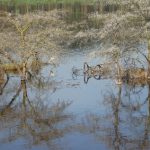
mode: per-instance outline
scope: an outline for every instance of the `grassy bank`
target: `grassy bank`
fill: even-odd
[[[30,5],[43,4],[49,4],[54,3],[52,4],[56,3],[55,4],[59,3],[66,4],[81,3],[92,3],[96,0],[12,0],[14,1],[10,0],[0,0],[1,3],[6,4],[12,4],[21,5],[26,4]]]
[[[122,1],[120,0],[106,0],[108,1],[104,0],[0,0],[1,3],[5,4],[9,4],[22,5],[26,4],[30,5],[45,4],[75,4],[73,3],[88,4],[103,3],[108,3],[106,4],[113,3],[119,3]]]
[[[67,10],[77,18],[81,18],[77,16],[83,16],[92,12],[100,12],[98,13],[107,12],[111,12],[119,10],[117,9],[122,9],[122,4],[123,0],[83,0],[0,0],[0,10],[3,11],[18,13],[23,14],[30,12],[37,11],[35,10],[46,11],[50,11],[54,9],[62,9]],[[124,9],[124,6],[123,7]]]

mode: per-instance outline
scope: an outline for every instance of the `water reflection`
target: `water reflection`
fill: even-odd
[[[87,138],[87,134],[94,137],[98,141],[100,146],[103,143],[111,149],[119,150],[120,149],[150,149],[149,143],[150,109],[150,85],[148,82],[142,83],[128,82],[118,86],[114,85],[112,90],[109,82],[108,90],[104,89],[104,84],[102,88],[104,92],[103,102],[98,113],[90,112],[86,112],[83,109],[84,114],[82,114],[83,118],[83,122],[81,122],[80,117],[72,121],[75,117],[73,115],[65,111],[69,107],[73,108],[73,112],[78,113],[77,109],[71,106],[72,102],[58,101],[53,104],[49,102],[49,98],[51,88],[53,89],[52,79],[47,79],[47,77],[42,76],[42,73],[39,69],[38,72],[31,70],[29,78],[26,80],[21,80],[17,77],[16,89],[12,89],[13,92],[9,92],[9,85],[12,79],[9,73],[8,78],[5,74],[4,76],[6,80],[3,84],[3,91],[0,106],[1,106],[0,115],[0,121],[2,125],[0,128],[5,134],[0,134],[0,143],[9,143],[23,138],[28,142],[26,142],[29,147],[46,144],[54,149],[61,145],[57,143],[59,139],[65,139],[68,135],[70,136],[80,132],[83,136]],[[97,80],[91,80],[87,85],[81,83],[78,85],[84,89],[90,86],[89,90],[93,89],[90,85],[94,81],[96,84]],[[64,87],[56,92],[59,96],[59,92],[62,91],[61,96],[69,97],[68,91]],[[49,93],[45,98],[47,102],[46,105],[43,98],[37,96],[41,93],[42,94]],[[83,77],[83,69],[77,69],[76,71]],[[70,87],[68,88],[74,92],[79,89],[77,85],[77,89]],[[96,102],[94,97],[90,105]],[[102,78],[99,83],[103,84],[104,80]],[[70,141],[76,144],[78,144],[78,141]],[[81,94],[75,98],[80,98],[82,99]],[[71,98],[75,101],[72,93]],[[87,100],[82,103],[84,104],[88,102]],[[55,83],[54,87],[58,87]],[[86,91],[84,95],[88,95]],[[104,107],[104,111],[100,110]],[[61,69],[64,69],[62,64]],[[82,101],[78,103],[81,105]],[[80,136],[76,138],[80,138]],[[63,143],[63,147],[65,147]]]
[[[18,140],[22,138],[26,140],[28,144],[26,146],[30,147],[45,143],[49,148],[51,147],[54,149],[58,148],[58,144],[55,144],[55,140],[61,138],[67,134],[68,133],[72,131],[72,127],[71,120],[73,119],[73,115],[69,112],[65,112],[66,108],[70,106],[73,103],[69,101],[58,101],[50,105],[46,105],[44,99],[41,100],[40,97],[36,96],[32,101],[31,98],[32,94],[29,90],[31,86],[29,85],[32,84],[31,79],[29,80],[20,80],[19,78],[18,83],[17,90],[13,88],[13,95],[8,97],[10,100],[1,99],[0,106],[1,106],[0,113],[0,122],[1,124],[0,129],[2,132],[2,134],[0,134],[0,143],[10,143],[10,142]],[[7,77],[7,79],[3,85],[1,89],[1,94],[5,96],[9,94],[8,90],[8,86],[5,94],[5,88],[9,82],[9,77]],[[39,88],[41,87],[39,86],[35,86],[35,81],[34,83],[34,87]]]
[[[96,76],[92,77],[94,76],[89,76],[89,75],[85,73],[84,76],[84,83],[87,84],[89,80],[89,79],[93,77],[94,79],[99,80],[101,79],[101,76],[100,75]]]
[[[134,23],[124,37],[123,33],[135,14],[131,12],[121,16],[120,12],[125,13],[123,9],[127,9],[121,4],[123,10],[118,12],[119,7],[115,2],[108,4],[108,2],[101,3],[98,1],[94,3],[64,3],[58,2],[54,4],[39,3],[26,4],[12,2],[8,4],[0,2],[0,9],[11,13],[0,12],[2,22],[1,29],[4,29],[2,33],[2,48],[4,51],[4,56],[8,52],[12,56],[14,61],[10,61],[9,65],[17,71],[7,72],[4,66],[8,67],[6,60],[1,62],[0,67],[0,141],[1,145],[10,145],[15,142],[20,144],[20,140],[24,139],[20,146],[24,149],[24,144],[33,149],[40,145],[42,149],[61,149],[60,146],[65,147],[65,139],[70,147],[65,149],[84,149],[80,143],[83,138],[87,145],[86,150],[93,149],[87,146],[94,147],[98,145],[100,148],[103,144],[114,150],[125,149],[149,149],[150,103],[150,82],[149,84],[145,63],[139,62],[142,67],[135,66],[135,61],[130,65],[130,59],[128,59],[125,68],[123,61],[124,57],[129,57],[134,55],[127,52],[129,56],[122,55],[121,49],[125,51],[131,47],[136,49],[140,48],[143,53],[143,49],[139,40],[139,34],[142,41],[142,35],[141,24],[139,21],[143,22],[143,18],[137,17],[138,22],[133,19]],[[83,63],[86,61],[90,64],[89,59],[85,60],[85,55],[92,51],[95,56],[99,57],[98,63],[102,63],[107,62],[107,64],[93,66]],[[55,57],[57,57],[60,66],[55,65],[58,74],[55,76],[51,66]],[[18,48],[17,44],[19,40],[16,36],[16,30],[20,35],[22,48]],[[140,29],[138,34],[131,36],[135,31],[133,30],[135,26]],[[80,68],[84,65],[84,69],[72,68],[72,79],[70,74],[73,64]],[[110,33],[116,35],[117,41],[109,37]],[[56,9],[63,9],[63,11],[41,12]],[[30,25],[33,21],[33,25],[27,33],[25,39],[25,33]],[[20,55],[16,56],[12,50],[18,51]],[[118,85],[114,84],[113,79],[119,80]],[[100,52],[101,48],[104,49],[106,43],[106,52]],[[95,50],[88,47],[97,44]],[[106,54],[107,59],[113,59],[111,61],[101,57]],[[6,20],[6,16],[10,17],[10,23]],[[28,55],[33,57],[33,61],[28,59]],[[106,14],[113,11],[117,11],[115,14]],[[36,10],[42,10],[35,13],[29,13]],[[69,101],[63,101],[69,99],[73,100],[73,104]],[[123,22],[128,25],[122,28]],[[17,15],[17,13],[26,14],[28,15]],[[75,120],[73,114],[76,114],[77,118]],[[93,55],[88,55],[91,60]],[[130,39],[126,38],[129,33]],[[98,99],[101,104],[97,105]],[[92,141],[91,137],[97,139]],[[128,43],[131,38],[134,39]],[[33,51],[32,55],[28,53]],[[117,68],[114,67],[117,62]],[[62,145],[59,140],[62,139]],[[118,35],[114,34],[115,30]],[[10,36],[12,39],[9,43]],[[17,22],[14,22],[15,17]],[[114,25],[114,28],[109,27]],[[42,145],[47,145],[46,148]],[[127,16],[127,23],[125,20]],[[128,23],[128,16],[130,21]],[[75,22],[80,20],[82,22]],[[89,49],[82,49],[84,47]],[[102,44],[100,47],[99,42]],[[79,148],[75,147],[79,145]]]
[[[107,67],[102,64],[99,64],[95,66],[89,66],[85,61],[83,68],[84,69],[78,69],[74,67],[72,69],[72,77],[73,79],[77,79],[77,77],[82,76],[83,76],[84,83],[87,84],[89,80],[89,79],[94,78],[95,80],[106,79],[109,75],[110,77],[110,70],[108,73],[108,67],[106,68]]]
[[[5,74],[4,73],[3,74],[1,70],[0,81],[0,95],[2,95],[5,88],[9,80],[9,77],[6,73],[6,80],[4,77]]]
[[[100,115],[91,113],[92,114],[86,115],[86,116],[83,123],[82,124],[83,128],[81,128],[81,132],[90,134],[94,135],[95,138],[101,142],[102,141],[112,149],[118,150],[125,149],[149,149],[150,147],[149,133],[150,119],[150,85],[147,86],[148,91],[147,95],[144,99],[144,96],[140,97],[140,95],[143,95],[142,92],[143,89],[135,93],[135,89],[126,91],[124,86],[119,86],[118,89],[118,93],[112,92],[107,92],[105,96],[104,97],[104,104],[107,105],[107,114]],[[136,91],[138,88],[140,87],[136,87]]]
[[[84,66],[84,83],[88,83],[88,80],[93,77],[94,79],[99,80],[100,80],[103,73],[103,71],[101,65],[99,64],[93,67],[89,66],[85,61]]]

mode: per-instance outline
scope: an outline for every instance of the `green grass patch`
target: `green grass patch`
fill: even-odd
[[[65,4],[63,5],[68,4],[77,4],[75,3],[82,4],[88,4],[86,5],[93,4],[104,4],[115,3],[119,3],[123,0],[99,0],[100,1],[94,0],[0,0],[0,3],[4,5],[9,5],[7,6],[11,5],[15,6],[26,5],[38,5],[42,4],[40,5],[44,4],[42,5],[47,4]]]
[[[48,11],[54,9],[67,9],[74,13],[75,15],[79,16],[79,13],[82,11],[87,9],[89,11],[87,12],[92,12],[95,10],[101,12],[106,8],[104,7],[110,4],[110,6],[111,7],[113,7],[113,5],[111,6],[111,4],[118,5],[122,0],[98,0],[100,1],[94,0],[0,0],[0,8],[5,11],[19,13],[23,13],[30,12],[36,10],[44,10]],[[87,7],[86,9],[84,8]]]
[[[55,4],[59,3],[63,4],[67,4],[82,3],[92,3],[96,0],[0,0],[0,2],[4,4],[8,4],[9,6],[9,4],[22,5],[26,4],[30,5],[45,4],[49,4],[54,3],[52,4],[56,3]]]

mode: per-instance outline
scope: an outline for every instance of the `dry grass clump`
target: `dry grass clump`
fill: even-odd
[[[139,39],[144,36],[145,31],[144,20],[138,13],[130,11],[131,12],[126,12],[119,10],[115,12],[103,14],[97,13],[92,13],[87,15],[87,18],[79,22],[73,22],[69,24],[66,20],[67,16],[68,16],[68,12],[63,10],[52,10],[54,11],[43,12],[39,11],[25,14],[26,15],[19,15],[15,16],[9,15],[0,16],[0,28],[3,30],[0,30],[0,48],[5,45],[7,45],[7,47],[11,47],[15,51],[21,48],[19,42],[20,39],[26,43],[26,49],[30,50],[34,50],[42,52],[48,52],[50,51],[56,53],[61,53],[62,49],[71,48],[78,48],[87,47],[94,44],[110,40],[113,43],[118,43],[125,40],[129,39]],[[27,25],[28,29],[23,33],[23,37],[16,29],[16,25],[23,30]]]
[[[103,29],[101,30],[100,37],[102,39],[106,39],[111,38],[112,40],[119,41],[125,41],[126,39],[133,38],[138,38],[141,33],[143,25],[141,18],[139,18],[139,16],[131,14],[132,13],[127,13],[123,15],[117,14],[112,14],[110,19],[109,17],[109,19],[105,21],[105,25]]]
[[[15,61],[18,61],[19,57],[25,59],[23,58],[28,57],[29,52],[38,52],[38,54],[42,55],[42,54],[50,57],[54,55],[58,55],[62,47],[64,41],[67,41],[70,34],[70,32],[66,32],[64,28],[65,28],[65,23],[63,19],[61,18],[65,17],[65,13],[60,13],[60,11],[52,11],[50,12],[41,12],[29,14],[13,16],[14,17],[8,16],[10,15],[0,17],[0,19],[4,21],[2,22],[5,24],[2,28],[4,29],[0,31],[0,41],[1,41],[0,45],[0,49],[5,50],[9,53],[13,53],[12,52],[16,53],[16,56],[17,60]],[[6,50],[9,49],[9,52]]]
[[[67,12],[56,10],[52,10],[54,11],[46,12],[40,12],[27,14],[23,15],[11,16],[7,15],[7,17],[0,17],[2,21],[0,27],[4,29],[0,31],[0,48],[4,48],[8,47],[16,51],[20,51],[21,48],[22,50],[22,45],[19,43],[25,43],[24,47],[28,50],[34,50],[42,52],[48,52],[50,51],[54,53],[62,52],[62,49],[65,48],[80,47],[88,45],[97,41],[98,37],[97,35],[96,37],[97,30],[93,29],[89,29],[86,21],[81,22],[77,23],[68,24],[65,20],[65,18],[67,14]]]
[[[89,46],[97,43],[100,42],[99,33],[97,29],[89,29],[91,30],[81,31],[77,32],[72,40],[70,41],[69,46],[69,47],[74,48],[78,47],[80,48],[85,47],[89,47]]]

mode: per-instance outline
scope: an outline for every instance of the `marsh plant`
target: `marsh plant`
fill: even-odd
[[[43,64],[48,63],[54,65],[57,60],[51,59],[57,56],[59,52],[57,51],[59,46],[58,46],[54,43],[49,42],[47,36],[50,35],[51,37],[50,33],[46,33],[46,30],[44,33],[43,29],[38,30],[44,26],[39,25],[41,24],[37,22],[38,20],[33,19],[34,15],[32,19],[29,15],[25,15],[24,17],[20,16],[14,18],[6,14],[8,16],[2,17],[0,18],[6,26],[1,32],[1,41],[0,49],[1,57],[2,67],[5,71],[10,70],[17,70],[22,77],[23,78],[25,78],[27,70],[31,70],[33,68],[37,67],[37,68],[41,66],[43,58],[44,56],[44,60]],[[39,19],[39,22],[43,21],[41,19],[45,16],[43,16]],[[35,29],[37,30],[36,34],[33,34],[34,31],[35,33]],[[50,18],[53,19],[55,18]]]

